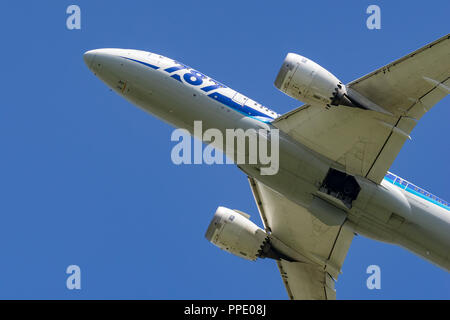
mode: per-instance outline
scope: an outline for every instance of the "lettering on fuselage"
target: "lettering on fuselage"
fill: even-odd
[[[219,82],[186,65],[171,59],[173,65],[161,67],[157,65],[125,57],[121,57],[138,63],[167,74],[171,78],[183,84],[199,89],[204,92],[206,96],[244,115],[255,119],[259,121],[268,123],[278,116],[278,114],[250,99],[238,93]],[[229,95],[231,94],[242,97],[240,101],[236,101],[234,97]],[[219,92],[220,89],[228,89],[229,93]]]
[[[271,122],[277,114],[270,110],[266,109],[267,112],[263,112],[257,108],[247,105],[248,97],[242,96],[242,102],[235,101],[232,97],[230,97],[214,90],[227,88],[226,86],[215,80],[208,77],[200,72],[174,60],[175,65],[163,69],[163,71],[170,75],[170,77],[182,83],[198,88],[207,94],[208,97],[221,103],[245,116],[251,117],[263,122]],[[186,70],[183,74],[176,73],[181,70]],[[236,91],[235,95],[240,95]],[[254,105],[258,105],[255,101]],[[267,113],[273,114],[271,116]],[[265,108],[262,105],[261,108]]]
[[[176,65],[174,66],[163,69],[163,71],[169,74],[172,74],[171,77],[176,80],[186,83],[192,86],[199,87],[202,91],[207,92],[217,89],[222,88],[226,88],[226,86],[218,82],[191,68],[179,62],[174,61]],[[181,70],[187,70],[182,76],[176,73],[174,73]]]

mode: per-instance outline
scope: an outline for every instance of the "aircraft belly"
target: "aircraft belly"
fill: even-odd
[[[348,212],[348,218],[357,233],[380,241],[397,244],[444,268],[449,269],[449,233],[439,237],[431,231],[440,230],[437,217],[428,213],[411,204],[401,192],[389,185],[377,185],[364,179],[357,177],[362,189],[352,208]],[[257,129],[262,127],[273,128],[271,125],[267,125],[230,109],[202,94],[198,94],[193,90],[172,79],[165,77],[158,79],[156,88],[155,81],[144,81],[144,75],[127,79],[128,89],[121,93],[125,98],[161,119],[177,127],[187,128],[193,134],[193,122],[202,120],[202,131],[215,127],[225,134],[225,130],[238,127],[245,130],[250,128]],[[238,165],[241,170],[284,196],[295,203],[306,208],[310,207],[321,183],[332,165],[331,161],[317,154],[280,131],[279,170],[276,175],[262,175],[255,165]],[[151,88],[145,83],[152,83]]]

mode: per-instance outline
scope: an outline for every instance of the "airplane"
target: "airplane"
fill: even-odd
[[[305,104],[281,116],[274,111],[186,65],[158,54],[138,50],[110,48],[91,50],[84,53],[84,60],[89,69],[115,92],[133,104],[177,128],[184,128],[192,134],[194,121],[201,120],[205,128],[217,128],[222,131],[230,128],[279,130],[279,170],[275,175],[262,174],[261,164],[238,164],[239,169],[246,173],[263,225],[262,229],[251,221],[248,214],[236,209],[218,207],[206,232],[206,239],[225,251],[246,259],[268,258],[275,260],[290,299],[336,299],[335,285],[354,234],[400,246],[450,272],[450,203],[388,171],[400,150],[421,117],[450,92],[450,33],[415,51],[348,84],[344,84],[335,76],[314,61],[294,53],[288,53],[274,82],[276,89]]]

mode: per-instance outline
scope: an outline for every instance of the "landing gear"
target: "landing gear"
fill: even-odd
[[[337,170],[330,168],[328,172],[319,189],[322,192],[332,196],[342,201],[349,210],[352,206],[352,203],[357,197],[361,189],[355,178],[352,176]]]

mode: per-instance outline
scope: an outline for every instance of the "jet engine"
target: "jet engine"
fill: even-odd
[[[343,83],[327,70],[313,61],[294,53],[288,53],[277,76],[274,84],[279,90],[293,98],[309,104],[317,103],[336,106],[343,105],[355,107],[352,101],[349,100],[346,87]]]
[[[249,220],[249,215],[239,211],[230,209],[223,207],[218,207],[205,235],[208,241],[209,241],[218,247],[235,255],[250,260],[255,260],[259,257],[266,257],[270,247],[268,236],[265,231]]]

